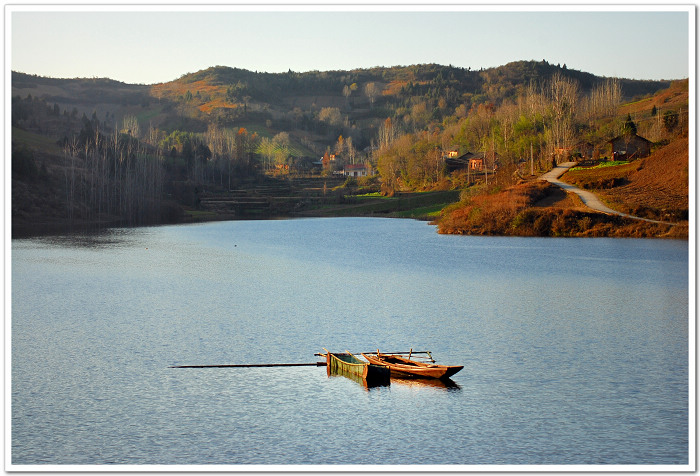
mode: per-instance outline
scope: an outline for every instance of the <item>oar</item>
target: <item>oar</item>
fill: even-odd
[[[242,368],[265,367],[283,367],[306,366],[326,366],[326,362],[315,362],[311,363],[290,363],[268,364],[231,364],[209,365],[185,365],[171,366],[168,368]]]
[[[431,356],[431,352],[429,351],[412,351],[408,352],[404,351],[402,352],[382,352],[382,354],[386,354],[384,355],[391,354],[399,355],[406,354],[426,354],[430,356]],[[374,354],[378,353],[375,351],[369,351],[367,352],[354,352],[354,354],[363,354],[361,353],[370,354]],[[325,354],[317,353],[313,354],[316,356],[325,356]],[[324,350],[326,350],[325,347]]]

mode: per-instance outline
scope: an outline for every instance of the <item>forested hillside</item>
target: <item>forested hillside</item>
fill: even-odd
[[[42,221],[116,221],[137,224],[181,219],[183,208],[197,209],[202,193],[222,193],[274,179],[333,177],[353,163],[380,174],[366,181],[390,196],[397,192],[468,187],[486,181],[506,183],[548,167],[562,153],[578,155],[581,143],[591,144],[598,156],[605,153],[605,142],[619,134],[627,119],[635,122],[641,135],[658,144],[687,129],[687,82],[645,81],[600,77],[541,61],[523,61],[481,71],[438,65],[423,65],[338,71],[271,74],[219,66],[187,74],[171,82],[152,85],[130,85],[106,79],[52,79],[12,72],[13,218],[15,224]],[[479,173],[450,169],[444,158],[451,152],[456,155],[485,153],[485,169]],[[648,98],[661,91],[685,91],[686,103],[669,98],[652,104]]]

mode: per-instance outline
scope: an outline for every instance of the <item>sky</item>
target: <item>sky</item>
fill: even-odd
[[[214,7],[64,6],[34,6],[6,6],[6,60],[14,71],[59,78],[104,77],[129,83],[152,84],[174,80],[185,74],[219,65],[273,73],[338,70],[431,63],[475,69],[494,67],[521,60],[543,60],[600,76],[655,80],[687,78],[694,69],[694,11],[692,6],[638,7],[542,7],[517,5],[505,8],[446,5],[438,7],[414,5],[374,7],[365,5],[333,6],[280,6]]]

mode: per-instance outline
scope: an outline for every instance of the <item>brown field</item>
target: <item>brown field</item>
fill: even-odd
[[[688,108],[688,93],[689,81],[687,79],[673,82],[669,88],[650,97],[620,106],[620,115],[641,113],[645,113],[651,110],[655,106],[660,110],[666,110],[674,108]]]
[[[214,110],[224,108],[231,109],[235,109],[239,107],[238,104],[234,104],[228,103],[225,99],[220,97],[213,100],[205,103],[199,106],[199,110],[205,113],[210,113]]]
[[[156,97],[161,97],[182,96],[189,90],[192,94],[196,94],[196,92],[212,94],[225,94],[226,90],[226,86],[221,86],[213,85],[205,81],[197,81],[189,83],[175,82],[162,83],[151,86],[151,94]]]
[[[610,207],[622,212],[645,218],[676,222],[688,220],[689,198],[689,154],[688,137],[683,137],[672,142],[668,145],[655,151],[651,156],[622,165],[597,169],[570,171],[564,175],[562,179],[579,187],[594,190]]]

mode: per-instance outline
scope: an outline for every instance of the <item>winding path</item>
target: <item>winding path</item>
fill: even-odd
[[[645,221],[658,224],[675,225],[675,223],[660,221],[635,216],[623,213],[612,209],[603,204],[601,200],[593,193],[579,188],[558,179],[570,168],[577,164],[574,162],[567,162],[558,165],[550,171],[541,176],[539,180],[544,180],[556,185],[567,191],[574,193],[580,197],[584,205],[596,211],[604,213],[617,215],[633,219]]]

